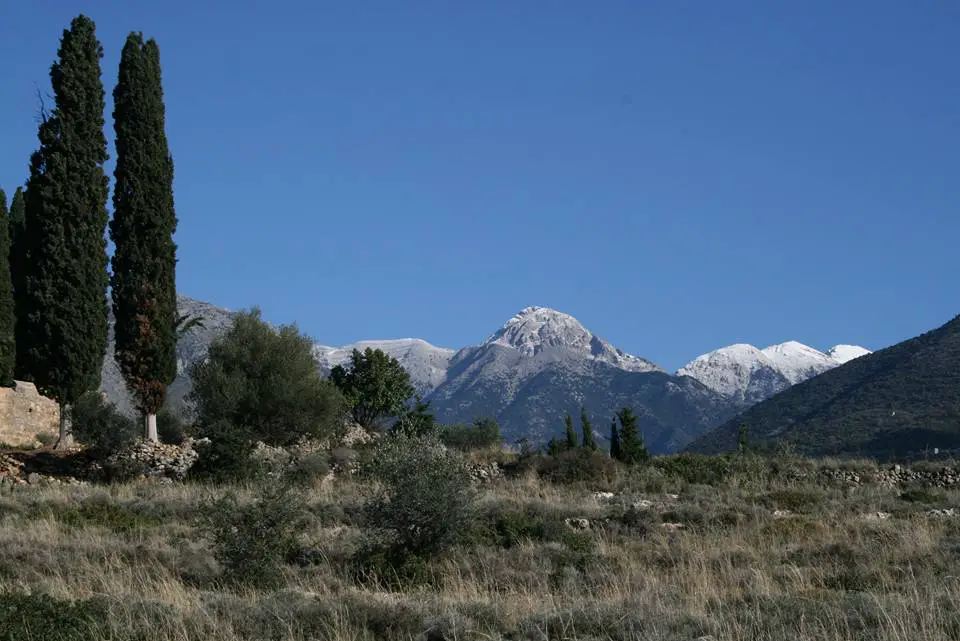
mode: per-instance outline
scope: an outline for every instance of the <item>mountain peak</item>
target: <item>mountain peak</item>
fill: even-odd
[[[498,345],[516,350],[525,356],[532,356],[549,349],[557,349],[571,351],[593,359],[603,361],[627,371],[648,371],[661,370],[658,366],[645,359],[628,354],[596,336],[571,315],[547,307],[531,306],[523,309],[511,318],[496,332],[485,341],[482,346]]]
[[[843,364],[860,357],[872,353],[871,351],[861,346],[855,345],[839,344],[832,347],[826,352],[827,356],[840,363]]]

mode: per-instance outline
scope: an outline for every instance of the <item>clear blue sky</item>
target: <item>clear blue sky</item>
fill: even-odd
[[[36,146],[37,87],[49,90],[48,72],[63,28],[81,11],[95,19],[105,49],[104,82],[111,93],[119,54],[128,30],[141,30],[161,45],[170,145],[175,158],[180,292],[234,309],[259,304],[271,322],[292,322],[325,344],[413,336],[452,348],[479,342],[525,305],[547,305],[572,314],[614,345],[672,368],[705,351],[737,341],[765,345],[793,338],[820,348],[842,341],[880,348],[937,326],[960,311],[960,4],[952,1],[687,1],[292,2],[7,0],[0,7],[0,183],[9,193],[26,178],[28,156]]]

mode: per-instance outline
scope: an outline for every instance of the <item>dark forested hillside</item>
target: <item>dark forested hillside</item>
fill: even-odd
[[[888,459],[909,459],[935,448],[960,449],[960,316],[937,329],[853,361],[788,389],[774,397],[753,407],[693,442],[688,450],[711,453],[736,449],[739,424],[747,424],[751,443],[765,449],[788,444],[797,452],[812,455],[860,455]]]

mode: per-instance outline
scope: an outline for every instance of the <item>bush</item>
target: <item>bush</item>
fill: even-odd
[[[221,567],[223,577],[228,583],[260,588],[276,588],[283,584],[283,563],[297,548],[296,535],[303,523],[306,512],[305,501],[286,484],[268,483],[261,486],[254,501],[245,505],[240,503],[235,493],[229,493],[214,502],[205,510],[202,531],[212,544],[215,557]]]
[[[189,397],[195,405],[198,428],[202,429],[218,421],[224,421],[248,431],[253,438],[273,446],[291,445],[304,437],[322,438],[334,433],[344,417],[344,400],[334,386],[319,375],[312,352],[312,341],[297,330],[296,326],[283,326],[277,332],[261,319],[259,310],[237,315],[231,330],[210,345],[207,359],[195,364],[192,369],[193,388]]]
[[[86,392],[71,408],[72,431],[75,439],[91,448],[96,453],[105,454],[117,451],[134,442],[141,434],[134,420],[118,412],[114,404],[104,401],[99,392]]]
[[[441,443],[428,437],[393,436],[383,439],[376,447],[364,473],[379,483],[379,487],[367,506],[365,512],[367,525],[380,534],[379,541],[394,552],[424,556],[441,552],[453,545],[468,528],[473,511],[474,495],[468,468],[460,456],[447,450]]]
[[[501,445],[503,441],[498,424],[494,419],[478,419],[471,425],[448,425],[441,428],[440,439],[447,446],[463,451],[468,451],[486,449]]]
[[[0,641],[22,641],[28,639],[47,639],[61,641],[86,641],[93,638],[102,638],[108,619],[106,609],[101,602],[88,600],[64,601],[42,594],[20,594],[7,592],[0,595]]]
[[[209,443],[197,446],[198,459],[189,472],[190,477],[195,479],[221,482],[233,480],[248,480],[258,475],[261,469],[258,463],[251,458],[256,445],[254,439],[248,430],[233,425],[225,420],[218,420],[203,427],[202,436],[210,439]]]
[[[231,329],[210,346],[207,359],[197,363],[192,367],[193,389],[188,399],[195,405],[197,436],[211,438],[212,446],[200,449],[201,458],[214,457],[198,464],[202,473],[219,478],[229,478],[226,470],[218,469],[218,461],[227,463],[231,471],[246,472],[250,468],[245,459],[253,449],[254,442],[261,441],[272,446],[288,446],[303,438],[323,438],[335,433],[342,424],[346,403],[335,387],[319,375],[313,355],[311,339],[299,333],[295,326],[284,326],[276,331],[262,320],[258,309],[237,316]]]
[[[164,407],[157,413],[157,428],[160,441],[167,444],[178,445],[182,444],[187,435],[187,426],[179,414],[174,410],[168,407]]]
[[[554,456],[547,456],[540,459],[537,470],[540,477],[552,483],[563,484],[588,483],[597,487],[609,487],[615,484],[622,472],[622,465],[609,457],[604,453],[581,448],[561,452]]]
[[[327,476],[331,469],[330,462],[330,457],[325,453],[311,453],[293,461],[289,468],[285,471],[285,479],[294,485],[303,486],[312,486],[322,479]]]
[[[696,484],[717,486],[726,482],[731,473],[731,462],[728,456],[713,456],[689,453],[682,453],[675,455],[654,458],[654,466],[662,470],[666,476],[677,478],[691,484]]]

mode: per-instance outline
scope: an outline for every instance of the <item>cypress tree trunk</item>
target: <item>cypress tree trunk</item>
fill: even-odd
[[[576,449],[578,446],[578,440],[571,415],[568,412],[565,417],[565,448],[569,450]]]
[[[115,245],[111,283],[115,326],[115,358],[143,416],[144,438],[157,443],[156,414],[163,406],[167,387],[176,377],[177,312],[175,278],[176,250],[173,238],[177,223],[173,199],[173,165],[167,144],[159,52],[154,40],[144,43],[142,34],[130,33],[121,56],[118,83],[114,91],[117,162],[115,173],[114,216],[109,232]]]
[[[14,330],[15,322],[13,289],[9,264],[10,244],[8,217],[5,193],[0,189],[0,237],[0,387],[12,387],[14,383],[14,368],[16,353]]]
[[[59,435],[54,449],[66,449],[74,446],[74,441],[72,431],[72,423],[70,414],[72,406],[60,403]]]
[[[55,106],[50,113],[43,112],[38,134],[40,148],[32,155],[25,204],[25,225],[17,241],[26,259],[17,278],[22,284],[16,335],[20,368],[43,394],[56,400],[62,408],[60,448],[71,444],[69,408],[84,392],[97,389],[107,340],[107,261],[105,232],[107,221],[107,178],[102,167],[108,157],[104,132],[104,92],[100,76],[101,45],[96,38],[94,22],[82,15],[74,19],[62,37],[57,59],[50,70]]]

